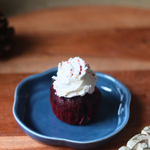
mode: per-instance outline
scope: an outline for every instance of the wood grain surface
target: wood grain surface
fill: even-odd
[[[125,144],[134,135],[139,133],[146,126],[150,125],[149,117],[150,113],[150,55],[150,10],[146,10],[130,8],[103,6],[83,6],[81,7],[59,8],[40,11],[9,18],[9,25],[14,27],[16,32],[15,41],[15,50],[6,58],[0,59],[0,150],[10,150],[8,149],[17,150],[23,149],[28,150],[65,150],[63,149],[72,150],[69,148],[44,145],[35,141],[29,137],[20,129],[15,120],[12,113],[12,108],[14,100],[14,92],[17,85],[21,80],[30,75],[41,72],[53,67],[56,67],[59,62],[75,56],[79,56],[89,63],[93,70],[103,72],[113,76],[122,82],[128,87],[132,94],[131,111],[129,122],[122,132],[108,144],[94,149],[99,150],[115,150]]]
[[[140,133],[141,130],[146,126],[150,124],[149,116],[150,114],[150,92],[149,94],[150,88],[150,71],[108,71],[104,73],[106,73],[116,78],[126,85],[129,89],[131,91],[132,97],[130,117],[129,121],[127,125],[121,133],[107,145],[107,144],[101,147],[95,149],[101,149],[105,150],[109,149],[111,150],[115,150],[122,146],[123,145],[125,145],[128,140],[134,135]],[[54,146],[47,146],[39,143],[26,136],[22,130],[20,129],[15,120],[12,113],[12,110],[14,90],[16,86],[19,82],[30,74],[1,74],[0,77],[1,80],[0,85],[0,98],[1,102],[0,109],[0,121],[1,119],[0,126],[1,130],[0,131],[0,149],[35,149],[56,149],[61,150],[67,148],[63,148]]]
[[[150,62],[149,57],[150,53],[149,48],[150,50],[150,10],[143,10],[119,7],[99,6],[89,6],[85,7],[77,7],[53,9],[35,12],[28,14],[13,17],[9,19],[9,24],[15,28],[16,32],[16,48],[11,59],[3,60],[0,64],[0,73],[13,73],[40,72],[56,66],[60,60],[66,60],[70,57],[79,56],[86,60],[94,70],[141,70],[150,69]]]

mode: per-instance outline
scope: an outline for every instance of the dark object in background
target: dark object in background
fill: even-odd
[[[14,46],[14,35],[15,33],[13,28],[12,27],[8,27],[8,23],[7,19],[0,10],[0,58],[3,57],[7,56],[12,50]]]

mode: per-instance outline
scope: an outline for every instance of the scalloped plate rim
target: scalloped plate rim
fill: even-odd
[[[125,118],[120,127],[115,130],[111,133],[101,138],[95,140],[85,141],[79,141],[67,139],[66,138],[52,137],[41,134],[34,131],[25,125],[19,118],[19,117],[16,112],[17,102],[17,96],[20,88],[26,81],[34,79],[45,75],[49,73],[57,70],[57,67],[53,68],[52,68],[41,73],[36,74],[32,75],[29,76],[22,80],[17,86],[15,90],[14,100],[13,109],[13,113],[14,117],[19,125],[21,127],[27,131],[28,132],[38,137],[50,140],[54,140],[68,142],[76,144],[89,144],[94,143],[92,144],[99,142],[109,139],[117,134],[125,127],[128,122],[130,114],[130,110],[131,96],[130,92],[127,87],[118,80],[111,76],[107,74],[99,72],[96,72],[97,75],[104,76],[110,80],[114,80],[123,86],[126,90],[128,94],[127,102],[126,103],[126,107],[128,107],[124,110],[126,111],[128,115]],[[25,131],[24,132],[27,134]]]

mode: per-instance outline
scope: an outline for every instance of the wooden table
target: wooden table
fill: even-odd
[[[9,19],[10,26],[14,26],[16,33],[15,39],[16,43],[16,47],[12,56],[7,59],[1,59],[0,62],[0,149],[8,150],[9,149],[18,150],[22,149],[29,150],[37,149],[35,150],[62,150],[64,149],[71,150],[70,148],[66,148],[55,146],[50,146],[44,145],[35,141],[29,137],[20,129],[15,120],[12,113],[13,100],[15,88],[20,81],[29,75],[41,72],[53,67],[56,67],[59,62],[75,56],[79,56],[89,63],[93,70],[106,73],[116,78],[126,85],[131,92],[132,96],[131,108],[129,121],[127,125],[118,136],[109,143],[95,149],[100,150],[115,150],[125,144],[134,135],[139,133],[144,127],[149,125],[150,121],[149,117],[150,113],[150,10],[146,10],[129,8],[104,6],[81,6],[83,7],[60,8],[40,11],[13,17]]]

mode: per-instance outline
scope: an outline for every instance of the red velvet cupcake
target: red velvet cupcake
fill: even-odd
[[[97,79],[96,75],[90,68],[88,64],[84,62],[81,58],[77,57],[73,58],[71,58],[67,61],[60,63],[59,62],[57,76],[52,76],[53,80],[54,80],[50,89],[50,100],[53,112],[56,116],[59,119],[69,124],[84,124],[90,121],[96,114],[99,108],[101,99],[101,93],[97,87],[95,86]]]

